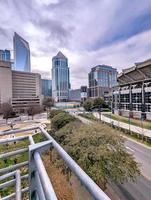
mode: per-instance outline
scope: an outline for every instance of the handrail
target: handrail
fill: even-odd
[[[40,127],[39,127],[40,129],[47,139],[52,140],[53,144],[53,146],[57,151],[58,153],[61,157],[66,163],[68,166],[75,174],[83,184],[88,190],[93,197],[97,200],[110,200],[110,199],[100,188],[83,170],[80,167],[67,153],[54,139],[50,136],[44,128]]]
[[[35,145],[32,135],[20,136],[12,138],[0,139],[0,143],[6,143],[12,141],[17,141],[28,138],[30,143],[29,149],[29,153],[30,157],[29,162],[27,161],[8,167],[1,169],[0,168],[0,173],[6,173],[6,172],[14,170],[26,165],[29,165],[30,171],[29,177],[29,181],[33,181],[30,183],[32,186],[32,191],[34,191],[33,188],[33,184],[37,184],[37,188],[39,188],[39,191],[43,191],[39,192],[39,196],[43,196],[43,199],[50,200],[57,200],[57,198],[47,174],[40,155],[39,151],[39,147],[43,149],[45,148],[45,144],[49,144],[48,140],[52,142],[51,143],[51,144],[65,162],[66,164],[71,170],[79,179],[86,188],[90,193],[95,200],[110,200],[110,199],[93,180],[84,172],[81,168],[68,154],[54,139],[53,137],[49,135],[47,131],[42,127],[41,126],[39,127],[34,127],[26,128],[18,130],[13,130],[4,132],[0,132],[0,136],[5,135],[16,134],[14,133],[25,132],[31,130],[40,129],[41,132],[47,139],[48,141],[39,143]],[[0,158],[3,158],[7,156],[13,155],[24,152],[24,151],[28,149],[22,149],[14,151],[11,153],[7,153],[0,155]],[[9,196],[5,197],[1,199],[9,199]],[[14,193],[10,195],[10,197],[14,197]],[[29,186],[29,191],[31,190],[31,186]],[[36,174],[33,176],[33,172]],[[35,177],[35,179],[32,179],[32,177]],[[41,147],[40,145],[44,145],[44,146]],[[31,195],[30,198],[31,200]]]

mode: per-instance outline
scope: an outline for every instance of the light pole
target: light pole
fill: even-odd
[[[112,120],[111,111],[110,113],[110,123],[112,127]]]
[[[131,121],[130,114],[129,116],[129,134],[130,132],[130,127]]]
[[[102,109],[100,105],[99,109],[100,115],[100,121],[102,121]]]
[[[144,130],[143,123],[143,117],[141,117],[141,122],[142,134],[142,142],[144,139],[144,131],[143,128]]]

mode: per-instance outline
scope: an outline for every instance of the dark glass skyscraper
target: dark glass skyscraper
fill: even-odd
[[[26,41],[20,36],[15,32],[14,35],[13,39],[14,51],[14,64],[13,69],[18,71],[22,71],[29,72],[31,71],[30,58],[30,50],[28,42]]]
[[[47,79],[42,79],[42,95],[44,95],[46,97],[52,96],[52,81]]]
[[[52,95],[55,101],[57,102],[61,102],[68,101],[69,97],[69,84],[70,86],[69,78],[69,74],[68,59],[60,52],[58,52],[58,54],[52,58]]]

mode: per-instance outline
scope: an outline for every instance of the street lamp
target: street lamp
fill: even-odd
[[[130,114],[129,116],[129,134],[130,132],[130,127],[131,121]]]
[[[100,117],[100,121],[102,121],[102,109],[100,105],[99,107]]]
[[[143,121],[144,119],[142,115],[141,119],[141,123],[142,133],[142,142],[144,138],[144,128]]]

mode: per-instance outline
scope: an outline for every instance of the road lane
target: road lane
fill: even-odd
[[[141,171],[143,176],[147,178],[147,179],[151,181],[151,149],[145,147],[140,144],[137,143],[130,140],[126,140],[125,144],[126,146],[127,147],[132,149],[133,150],[132,154],[134,154],[135,158],[138,163],[140,163]]]
[[[139,178],[137,182],[137,183],[130,182],[123,184],[117,185],[113,184],[113,188],[117,193],[119,196],[121,200],[151,200],[151,148],[147,147],[144,146],[134,141],[127,139],[126,138],[125,145],[128,151],[129,152],[133,154],[137,162],[140,163],[141,170],[142,174]],[[75,115],[78,118],[84,123],[88,124],[89,123],[90,125],[90,120],[85,120],[83,117]]]

